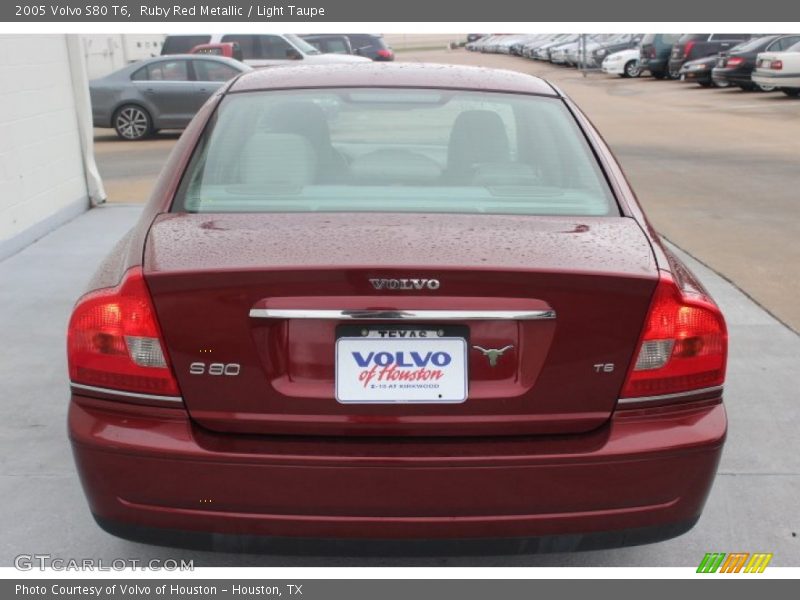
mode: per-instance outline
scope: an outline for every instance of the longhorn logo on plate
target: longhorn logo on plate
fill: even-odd
[[[513,345],[508,345],[500,349],[486,349],[478,345],[472,347],[481,352],[488,359],[490,367],[495,367],[497,364],[499,358],[507,351],[513,348]]]

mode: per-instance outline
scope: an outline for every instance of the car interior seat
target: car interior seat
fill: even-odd
[[[320,182],[328,182],[341,179],[347,170],[347,162],[341,153],[335,149],[332,144],[328,122],[323,109],[314,102],[306,101],[280,103],[270,108],[262,119],[261,125],[264,130],[271,133],[280,133],[297,135],[303,138],[309,143],[316,155],[317,177]]]

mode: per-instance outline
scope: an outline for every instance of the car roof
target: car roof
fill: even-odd
[[[236,92],[277,89],[353,87],[407,87],[449,89],[462,89],[559,96],[558,92],[543,79],[515,71],[465,66],[419,63],[381,63],[367,62],[301,66],[280,66],[254,70],[238,78],[232,85],[229,91]]]

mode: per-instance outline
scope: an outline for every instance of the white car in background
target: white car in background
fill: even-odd
[[[640,48],[633,48],[614,53],[606,57],[602,62],[601,69],[604,73],[609,74],[632,78],[639,77],[642,70],[639,63]]]
[[[751,77],[754,84],[762,86],[773,86],[779,89],[789,96],[794,97],[800,96],[800,42],[781,52],[770,52],[758,53],[756,61],[756,68]]]

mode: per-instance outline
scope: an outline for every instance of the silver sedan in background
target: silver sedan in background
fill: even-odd
[[[243,72],[253,70],[250,66],[231,58],[202,54],[188,54],[156,57],[129,65],[104,77],[89,82],[94,126],[102,128],[113,128],[121,139],[142,140],[160,129],[184,129],[209,96],[225,82]]]

